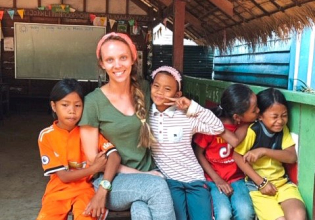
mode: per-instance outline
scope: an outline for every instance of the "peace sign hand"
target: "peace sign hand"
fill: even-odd
[[[169,105],[170,106],[174,105],[179,109],[183,110],[187,110],[191,103],[191,100],[187,99],[189,98],[183,97],[176,98],[164,97],[167,99],[171,101],[171,102],[164,103],[165,105]]]

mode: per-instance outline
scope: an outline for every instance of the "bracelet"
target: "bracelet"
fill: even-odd
[[[265,177],[264,176],[262,183],[260,185],[256,185],[257,189],[260,190],[264,188],[268,183],[268,179]]]

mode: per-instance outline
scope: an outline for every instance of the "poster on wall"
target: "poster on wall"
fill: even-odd
[[[118,21],[117,26],[117,32],[126,33],[127,31],[127,22],[125,21]]]
[[[12,37],[4,37],[4,51],[14,51],[14,38]]]

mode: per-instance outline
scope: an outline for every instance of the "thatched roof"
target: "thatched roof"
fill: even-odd
[[[259,42],[266,43],[268,37],[275,35],[284,38],[291,31],[299,31],[308,26],[312,26],[315,19],[315,0],[186,0],[185,21],[185,37],[193,40],[200,45],[206,45],[224,50],[232,46],[235,40],[245,41],[255,46]],[[159,16],[156,22],[162,22],[167,17],[167,24],[171,26],[173,22],[174,18],[172,11],[172,0],[140,0],[144,3],[155,10]]]

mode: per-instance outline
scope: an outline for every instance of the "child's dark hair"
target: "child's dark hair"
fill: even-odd
[[[51,92],[49,101],[51,102],[51,101],[55,102],[59,101],[69,94],[73,92],[75,92],[78,94],[82,101],[83,103],[84,97],[84,93],[82,87],[79,82],[75,79],[69,78],[65,78],[56,83]],[[53,112],[52,114],[53,114],[54,119],[57,119],[57,115]]]
[[[277,103],[282,104],[288,108],[286,99],[284,95],[280,92],[280,90],[273,88],[269,88],[262,91],[257,94],[257,104],[260,110],[260,114],[264,113],[266,110],[274,104]]]
[[[253,91],[247,86],[243,84],[240,84],[236,83],[238,84],[233,84],[229,86],[229,87],[225,89],[221,97],[220,105],[219,106],[212,109],[211,109],[216,116],[220,118],[221,117],[225,117],[233,120],[233,115],[235,114],[242,115],[249,109],[250,105],[250,98],[253,93]]]

